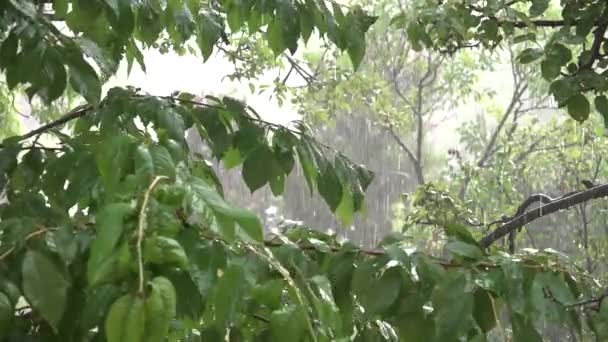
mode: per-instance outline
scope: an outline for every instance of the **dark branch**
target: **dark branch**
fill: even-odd
[[[602,44],[604,40],[604,35],[608,27],[608,6],[603,12],[596,29],[594,33],[594,39],[590,51],[591,54],[588,62],[583,65],[580,69],[588,69],[592,68],[593,64],[601,57],[600,50]]]
[[[539,27],[561,27],[566,25],[565,20],[532,20],[531,22],[534,26]],[[507,25],[511,25],[516,28],[523,28],[528,27],[528,24],[522,21],[498,21],[498,25],[501,26]]]
[[[60,118],[56,120],[41,126],[19,137],[19,141],[25,140],[40,134],[44,133],[49,130],[56,127],[83,116],[90,110],[94,107],[87,105],[83,105],[77,107],[68,113],[64,115]],[[4,146],[0,144],[0,149]]]
[[[604,184],[588,189],[574,192],[550,201],[539,207],[516,216],[489,234],[482,238],[479,242],[483,248],[487,248],[496,241],[510,233],[539,218],[553,213],[562,210],[570,208],[578,204],[597,198],[608,197],[608,184]]]

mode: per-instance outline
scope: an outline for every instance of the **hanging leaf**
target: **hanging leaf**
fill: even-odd
[[[579,93],[569,98],[567,102],[567,106],[568,112],[572,118],[579,122],[583,122],[587,120],[589,116],[590,112],[590,106],[589,102],[585,96],[585,95]]]
[[[25,255],[22,266],[23,288],[24,294],[27,300],[30,304],[49,324],[57,332],[59,323],[62,318],[66,308],[67,298],[67,292],[70,284],[63,273],[58,268],[55,263],[42,253],[30,250]]]

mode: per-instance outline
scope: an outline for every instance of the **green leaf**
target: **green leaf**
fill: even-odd
[[[529,10],[530,16],[534,17],[537,16],[541,15],[547,10],[549,6],[550,0],[533,0]]]
[[[1,292],[0,293],[0,340],[6,337],[10,331],[13,324],[13,320],[15,315],[14,312],[14,307],[7,295]]]
[[[103,276],[106,275],[102,272],[103,268],[101,267],[113,253],[119,242],[124,231],[124,220],[133,210],[130,204],[124,203],[114,203],[106,206],[99,211],[96,216],[96,227],[97,235],[91,245],[89,258],[87,264],[87,278],[90,284],[94,286],[104,281]]]
[[[468,321],[472,314],[473,306],[473,297],[471,293],[466,291],[467,280],[463,273],[453,273],[446,277],[434,290],[432,296],[432,300],[433,306],[436,311],[436,322],[438,330],[438,336],[439,340],[449,340],[451,336],[458,336],[465,331]]]
[[[212,209],[218,220],[224,220],[228,219],[237,223],[244,231],[244,237],[247,237],[256,241],[263,241],[263,228],[257,216],[251,212],[243,209],[233,207],[226,203],[216,190],[206,184],[200,179],[193,178],[189,180],[193,191]],[[229,231],[223,231],[222,233],[224,237],[230,240],[234,238]]]
[[[511,322],[513,330],[513,342],[542,342],[542,338],[528,317],[515,313],[511,314]]]
[[[555,59],[546,59],[541,62],[541,70],[542,76],[545,80],[550,81],[556,78],[560,75],[561,66],[559,64]]]
[[[452,241],[449,241],[446,246],[446,249],[454,255],[468,258],[473,259],[481,259],[484,255],[483,251],[476,245],[474,245],[458,240],[452,239]]]
[[[280,307],[283,295],[283,290],[286,285],[282,279],[273,279],[258,285],[252,289],[252,298],[261,304],[273,310],[277,309]]]
[[[383,313],[390,308],[399,296],[400,291],[403,280],[400,267],[392,267],[383,272],[379,278],[374,278],[374,270],[372,265],[367,264],[360,264],[355,273],[352,280],[353,291],[359,301],[365,310],[365,314],[369,317]],[[369,291],[372,287],[375,291]]]
[[[217,284],[215,293],[213,297],[214,323],[221,328],[226,328],[234,321],[235,321],[239,313],[243,297],[242,294],[244,292],[246,284],[245,275],[242,267],[238,265],[230,265],[228,268],[219,280]]]
[[[63,19],[67,13],[68,9],[68,0],[54,0],[53,3],[54,16],[60,19]]]
[[[567,102],[567,107],[569,115],[574,119],[579,122],[583,122],[588,119],[590,112],[590,105],[587,99],[584,94],[579,93],[569,98]]]
[[[155,123],[158,129],[165,130],[170,138],[179,143],[185,142],[185,129],[184,122],[183,118],[170,108],[162,108],[162,111],[157,112]]]
[[[161,145],[154,144],[149,146],[150,153],[152,157],[154,164],[154,169],[155,175],[163,175],[171,178],[175,178],[175,165],[173,161],[172,157],[168,149]]]
[[[266,145],[262,145],[249,154],[249,155],[243,164],[242,171],[242,176],[249,189],[252,193],[265,185],[269,180],[269,172],[268,168],[274,163],[274,158],[271,150]]]
[[[474,246],[479,246],[479,245],[468,228],[459,224],[453,223],[448,225],[444,228],[447,236],[452,237],[456,239],[464,242]]]
[[[353,198],[352,194],[348,188],[343,188],[343,196],[341,200],[340,204],[336,210],[336,214],[342,224],[347,227],[351,225],[353,221],[355,209],[354,207]]]
[[[268,42],[270,48],[273,52],[275,56],[279,56],[285,49],[286,46],[284,41],[283,36],[282,22],[276,19],[269,23],[266,34]]]
[[[474,294],[474,299],[473,316],[478,325],[484,333],[486,333],[493,329],[497,324],[497,319],[492,297],[489,291],[478,290]]]
[[[342,199],[342,186],[339,178],[334,167],[330,163],[326,161],[320,172],[318,180],[318,192],[323,198],[329,206],[332,212],[335,212],[339,205]]]
[[[561,66],[568,64],[572,58],[572,54],[571,50],[562,44],[558,43],[554,43],[548,47],[547,52],[547,59],[554,61],[552,62]]]
[[[604,95],[600,95],[595,97],[594,102],[595,107],[597,111],[601,114],[604,120],[605,127],[607,127],[608,129],[608,98]]]
[[[72,52],[67,54],[66,53],[69,72],[69,80],[70,84],[74,90],[85,98],[91,104],[96,105],[99,103],[101,94],[101,83],[94,69],[84,60],[79,52]]]
[[[290,305],[278,310],[273,311],[270,317],[270,328],[273,339],[277,341],[300,341],[306,330],[306,319],[301,309],[294,305]]]
[[[520,52],[520,53],[517,57],[518,61],[522,64],[528,64],[533,62],[541,58],[544,54],[542,50],[537,48],[528,48]]]
[[[536,39],[536,34],[532,32],[527,33],[523,34],[513,37],[512,39],[512,43],[515,44],[521,43],[527,41],[535,41]]]
[[[133,146],[131,140],[126,135],[118,135],[108,138],[110,141],[105,141],[98,146],[97,152],[95,157],[99,173],[106,186],[106,191],[113,192],[117,190],[117,187],[122,178],[130,166],[130,158],[132,158],[132,148]]]
[[[223,28],[221,24],[222,20],[211,14],[204,13],[198,21],[198,26],[197,43],[205,61],[210,57],[214,47],[216,43],[219,39],[223,31]]]
[[[144,247],[144,259],[146,263],[156,264],[161,265],[165,264],[174,265],[184,269],[188,269],[188,260],[184,250],[178,241],[168,237],[155,235],[145,240]]]
[[[30,250],[25,254],[22,267],[23,287],[24,295],[29,303],[49,324],[56,332],[66,307],[67,297],[67,292],[70,285],[64,275],[50,259],[40,252]]]
[[[241,164],[242,160],[241,153],[240,155],[239,149],[235,148],[231,148],[227,151],[226,151],[222,159],[224,166],[227,169],[231,169]]]
[[[316,184],[318,176],[318,167],[315,160],[313,147],[306,143],[301,144],[297,144],[296,148],[299,160],[304,176],[309,188],[311,195],[312,195],[314,187]]]

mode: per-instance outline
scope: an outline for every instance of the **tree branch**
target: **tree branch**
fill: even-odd
[[[534,26],[539,27],[552,27],[552,28],[565,26],[566,24],[564,20],[532,20],[531,22]],[[498,25],[501,26],[507,25],[511,25],[516,28],[523,28],[528,27],[527,23],[520,21],[498,21]]]
[[[93,108],[91,105],[82,105],[75,108],[71,111],[64,115],[60,118],[54,121],[50,122],[19,137],[19,141],[25,140],[37,135],[41,134],[51,129],[83,116],[90,110]],[[0,148],[4,147],[1,143]]]
[[[539,207],[516,216],[508,221],[503,225],[499,227],[489,234],[483,237],[479,242],[483,248],[487,248],[499,239],[533,221],[541,217],[546,216],[558,211],[570,208],[578,204],[597,198],[608,197],[608,184],[603,184],[589,189],[574,192],[552,200]]]

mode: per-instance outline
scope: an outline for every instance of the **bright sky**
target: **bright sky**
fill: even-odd
[[[289,101],[285,101],[281,107],[275,99],[269,99],[270,90],[260,95],[251,93],[248,86],[248,81],[240,82],[222,78],[232,72],[232,64],[220,54],[214,55],[206,62],[199,56],[188,55],[180,56],[174,53],[162,54],[154,49],[145,52],[144,56],[147,72],[143,72],[136,63],[128,76],[126,63],[122,64],[116,76],[112,78],[104,88],[106,90],[114,86],[124,86],[129,85],[137,87],[154,95],[169,95],[174,91],[183,91],[199,95],[213,95],[217,96],[228,95],[245,101],[251,106],[266,120],[278,123],[285,124],[298,118],[296,112]],[[272,76],[276,76],[276,71],[270,71],[258,82],[270,84]]]

